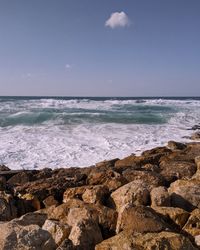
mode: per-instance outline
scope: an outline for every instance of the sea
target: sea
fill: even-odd
[[[98,162],[115,158],[122,158],[132,154],[138,155],[143,151],[158,146],[165,146],[169,140],[184,142],[190,141],[188,138],[192,132],[191,128],[195,125],[199,125],[200,119],[200,97],[108,97],[5,97],[0,97],[0,165],[4,164],[12,169],[32,169],[70,167],[80,167],[91,166]]]

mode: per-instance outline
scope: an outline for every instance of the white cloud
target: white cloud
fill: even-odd
[[[67,69],[71,69],[72,66],[70,64],[66,64],[65,67]]]
[[[117,27],[124,27],[129,26],[130,22],[129,18],[128,17],[125,12],[121,11],[123,12],[118,12],[112,13],[109,19],[105,22],[105,26],[109,27],[113,29]]]

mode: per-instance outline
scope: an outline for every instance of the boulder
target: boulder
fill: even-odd
[[[179,228],[183,228],[183,227],[187,221],[190,215],[188,212],[180,208],[174,207],[169,207],[153,206],[152,208],[159,214],[165,217],[167,222],[171,225],[175,224],[178,225]]]
[[[188,220],[183,229],[187,232],[193,236],[197,236],[200,235],[200,209],[195,209],[191,214]]]
[[[83,194],[89,186],[84,186],[80,187],[69,188],[64,192],[63,197],[63,202],[65,203],[70,200],[74,198],[76,198],[82,200],[82,196]]]
[[[151,205],[154,206],[164,206],[169,207],[171,204],[171,200],[170,196],[166,187],[160,186],[161,187],[156,187],[152,189],[150,194],[151,198]]]
[[[64,240],[68,238],[69,234],[70,234],[71,228],[69,225],[60,223],[60,222],[53,220],[46,220],[42,228],[43,229],[49,232],[51,235],[56,244],[57,245],[59,246]]]
[[[88,219],[89,220],[82,220],[77,223],[73,226],[69,236],[69,239],[72,241],[73,245],[81,249],[93,250],[94,249],[96,244],[100,243],[103,239],[101,233],[101,232],[96,222],[92,220]]]
[[[141,171],[129,169],[126,170],[122,172],[123,175],[128,181],[129,182],[137,180],[143,181],[147,186],[148,184],[150,190],[151,189],[154,187],[165,185],[165,181],[163,177],[158,173],[150,171]]]
[[[15,202],[12,195],[10,194],[5,193],[4,191],[0,191],[0,221],[8,221],[16,217],[17,217],[17,209],[15,205]]]
[[[195,179],[190,179],[192,180],[178,180],[172,183],[169,188],[168,190],[171,196],[171,200],[172,206],[182,208],[187,211],[191,211],[198,207],[199,209],[200,207],[200,181]]]
[[[24,226],[15,219],[16,220],[5,223],[0,224],[0,243],[1,249],[6,250],[22,250],[20,249],[29,250],[33,249],[42,250],[54,250],[56,246],[54,241],[51,236],[50,233],[45,230],[43,230],[37,225],[31,225],[31,224]]]
[[[4,176],[0,176],[0,191],[4,191],[6,188],[6,178]]]
[[[120,208],[127,204],[132,205],[148,205],[150,200],[150,194],[148,188],[144,182],[140,180],[135,180],[119,188],[111,194],[110,201],[110,205],[115,208],[118,212],[120,209]]]
[[[173,141],[169,141],[167,147],[173,151],[176,150],[181,150],[186,149],[187,145],[183,143]]]
[[[174,250],[197,250],[198,248],[194,246],[190,240],[186,237],[180,234],[172,232],[149,233],[143,234],[127,234],[127,232],[123,231],[115,236],[103,241],[95,247],[95,250],[106,250],[110,249],[119,250],[155,250],[159,249]]]
[[[83,201],[87,203],[97,203],[104,204],[106,199],[107,198],[109,194],[109,190],[107,186],[99,185],[95,186],[92,186],[86,189],[82,196]]]
[[[39,225],[37,226],[42,227],[44,223],[47,218],[47,215],[46,214],[38,213],[28,213],[24,215],[19,218],[16,218],[12,220],[13,224],[15,221],[16,223],[17,224],[21,226],[34,225]]]
[[[53,197],[55,196],[48,196],[44,201],[43,199],[43,204],[44,204],[46,208],[54,205],[57,206],[59,205],[59,202]]]
[[[190,138],[192,139],[190,140],[200,140],[200,132],[198,131],[199,132],[194,132]]]
[[[173,161],[161,162],[160,165],[160,174],[165,178],[168,183],[170,183],[178,179],[186,178],[190,178],[195,174],[196,170],[196,166],[194,163],[185,161],[175,161],[171,160]]]
[[[149,232],[158,232],[163,231],[169,228],[169,224],[168,226],[162,219],[152,208],[143,206],[138,206],[134,207],[130,205],[126,205],[126,206],[122,208],[119,212],[117,223],[116,233],[118,233],[124,230],[125,231],[142,233]]]

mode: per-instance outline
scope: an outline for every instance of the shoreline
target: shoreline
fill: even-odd
[[[0,166],[0,229],[6,233],[0,235],[1,249],[6,249],[7,243],[15,249],[27,248],[46,249],[92,250],[119,249],[159,249],[167,246],[171,249],[200,249],[200,197],[199,193],[200,187],[200,142],[196,141],[188,143],[170,141],[167,146],[158,147],[145,151],[139,156],[131,155],[121,159],[116,159],[100,162],[93,166],[81,168],[64,168],[52,169],[46,168],[39,170],[11,170],[5,166]],[[196,132],[196,138],[200,133]]]

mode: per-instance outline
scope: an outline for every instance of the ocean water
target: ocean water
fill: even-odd
[[[182,141],[185,142],[189,140],[183,137],[191,135],[192,131],[188,129],[200,123],[200,98],[116,98],[99,98],[63,97],[0,97],[0,164],[4,164],[13,169],[39,169],[45,167],[57,168],[62,167],[90,166],[100,161],[117,157],[121,158],[134,153],[139,154],[144,150],[157,146],[164,145],[170,140]]]

